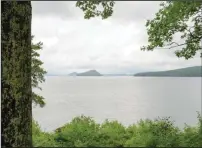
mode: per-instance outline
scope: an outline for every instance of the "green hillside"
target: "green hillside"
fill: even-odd
[[[151,72],[138,73],[134,75],[134,76],[155,77],[202,77],[202,66],[193,66],[195,67],[190,67],[178,69],[165,71]]]

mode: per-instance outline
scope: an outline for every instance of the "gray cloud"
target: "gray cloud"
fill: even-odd
[[[114,11],[113,15],[110,19],[116,20],[116,19],[124,21],[145,21],[145,19],[149,19],[154,16],[154,13],[150,13],[153,12],[157,12],[159,8],[160,1],[138,1],[134,3],[133,1],[125,1],[127,2],[121,1],[117,1],[114,7]],[[38,1],[33,1],[32,3],[32,7],[34,15],[45,16],[55,16],[60,17],[65,19],[69,19],[71,17],[83,17],[83,13],[81,9],[77,8],[76,9],[75,3],[76,5],[76,1],[67,1],[69,2],[61,1],[44,1],[36,2]],[[119,11],[122,10],[124,11]]]
[[[114,15],[110,18],[106,20],[101,20],[100,18],[96,18],[89,20],[83,20],[83,13],[80,9],[75,7],[75,2],[32,2],[33,11],[32,32],[35,37],[34,42],[41,41],[44,43],[43,50],[40,51],[41,59],[44,63],[44,67],[49,73],[56,74],[67,74],[74,71],[80,72],[91,69],[96,69],[103,73],[135,73],[141,71],[160,70],[164,70],[195,65],[200,65],[200,60],[199,55],[188,61],[182,59],[178,59],[175,55],[173,50],[155,50],[151,52],[145,52],[140,50],[140,47],[147,44],[147,36],[145,24],[146,20],[154,17],[159,8],[159,2],[129,2],[117,2],[114,11]]]
[[[129,1],[125,2],[123,1],[119,1],[121,2],[116,2],[116,3],[113,16],[111,17],[114,19],[118,19],[124,21],[131,21],[144,22],[148,19],[149,19],[155,16],[155,12],[157,12],[159,10],[160,6],[159,7],[160,1],[135,1],[137,2]],[[123,11],[120,11],[121,10]]]
[[[68,2],[62,1],[32,1],[32,6],[33,14],[36,16],[44,17],[51,16],[62,17],[60,18],[69,19],[71,17],[75,17],[76,15],[75,10],[77,10],[72,8],[75,7],[75,3],[77,2],[72,1]]]

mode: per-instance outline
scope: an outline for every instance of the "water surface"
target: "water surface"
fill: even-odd
[[[45,97],[47,105],[43,108],[35,107],[33,110],[33,115],[34,117],[45,131],[51,131],[72,120],[74,116],[84,115],[93,117],[97,122],[101,123],[106,119],[117,120],[127,126],[127,125],[138,122],[138,120],[148,118],[153,119],[159,116],[161,117],[170,116],[175,120],[175,124],[181,127],[186,123],[190,125],[195,125],[197,122],[197,115],[196,111],[201,111],[201,78],[187,78],[171,77],[173,78],[165,77],[161,78],[153,77],[131,77],[127,76],[117,77],[64,77],[50,76],[46,78],[46,82],[41,85],[43,89],[41,92],[36,90],[39,94]]]

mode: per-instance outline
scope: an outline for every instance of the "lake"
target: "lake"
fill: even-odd
[[[48,131],[52,131],[70,121],[76,116],[82,115],[93,117],[98,123],[102,123],[106,119],[119,121],[125,125],[136,123],[138,120],[147,118],[152,119],[159,117],[171,116],[171,119],[174,120],[176,125],[183,128],[185,122],[190,125],[196,125],[197,121],[197,111],[201,111],[201,77],[196,78],[174,77],[163,77],[159,78],[155,77],[134,77],[130,76],[114,77],[76,77],[54,76],[48,76],[45,83],[41,84],[43,91],[36,90],[32,90],[45,97],[46,105],[44,108],[36,107],[33,108],[33,115],[35,120],[37,120],[43,130]]]

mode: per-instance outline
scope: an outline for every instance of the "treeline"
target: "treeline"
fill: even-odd
[[[92,118],[83,116],[78,117],[74,118],[71,122],[58,129],[54,132],[50,133],[42,131],[39,126],[37,122],[33,121],[33,145],[36,147],[99,147],[140,147],[138,146],[147,147],[202,147],[202,118],[198,113],[198,125],[194,126],[190,126],[186,125],[183,129],[181,129],[174,125],[170,118],[160,118],[153,120],[148,119],[144,120],[141,120],[135,124],[125,127],[120,123],[116,121],[110,121],[106,120],[104,123],[100,124],[96,123]]]

